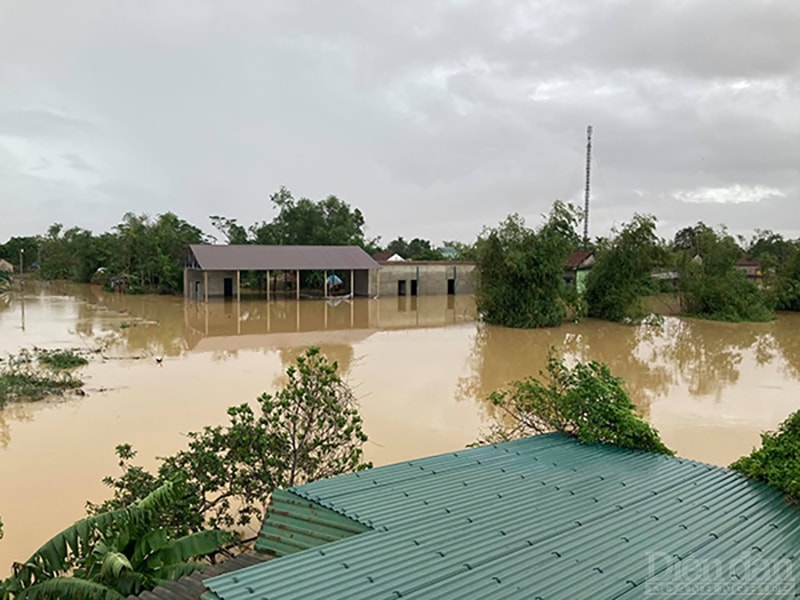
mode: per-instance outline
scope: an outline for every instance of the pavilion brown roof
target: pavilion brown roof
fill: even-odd
[[[190,250],[198,267],[202,270],[214,271],[241,270],[369,270],[382,268],[362,249],[355,246],[282,246],[247,245],[191,245]]]

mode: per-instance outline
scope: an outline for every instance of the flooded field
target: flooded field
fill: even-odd
[[[679,455],[724,466],[757,444],[760,431],[774,427],[794,409],[800,396],[800,315],[781,315],[777,322],[764,324],[726,324],[667,317],[663,327],[634,327],[589,321],[546,330],[522,331],[477,325],[473,300],[465,296],[367,299],[339,302],[278,300],[268,304],[262,299],[203,304],[185,303],[182,298],[112,295],[87,286],[41,285],[29,281],[25,292],[0,295],[0,354],[26,347],[70,347],[101,350],[86,369],[86,397],[10,406],[0,412],[0,512],[7,536],[0,542],[0,575],[4,576],[12,560],[23,560],[48,537],[83,515],[85,500],[101,500],[107,493],[100,478],[116,472],[114,446],[127,441],[139,450],[140,464],[154,466],[157,458],[183,447],[186,432],[225,421],[225,409],[276,388],[286,367],[309,345],[318,345],[337,363],[358,394],[368,436],[366,456],[377,465],[465,447],[492,421],[484,397],[504,383],[540,371],[550,346],[558,346],[575,359],[606,361],[616,375],[624,378],[635,401]]]

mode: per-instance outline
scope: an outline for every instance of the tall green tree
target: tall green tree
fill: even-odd
[[[686,313],[698,317],[728,321],[765,321],[774,318],[769,295],[746,277],[736,264],[743,254],[735,239],[723,229],[716,231],[703,226],[696,229],[693,249],[679,251],[677,259],[678,264],[679,288],[682,310]]]
[[[22,259],[23,267],[26,272],[31,270],[32,266],[38,262],[39,258],[39,238],[34,236],[28,236],[26,237],[12,237],[3,244],[0,244],[0,259],[4,259],[13,265],[17,271],[20,266],[20,259]]]
[[[751,240],[743,240],[747,254],[749,258],[760,262],[765,286],[774,294],[777,309],[781,310],[800,311],[800,240],[787,240],[781,235],[769,230],[757,230]]]
[[[347,203],[332,195],[316,202],[307,198],[296,200],[287,188],[282,187],[279,191],[271,195],[270,199],[273,206],[278,212],[272,221],[253,225],[249,229],[250,238],[254,243],[270,245],[352,245],[364,247],[369,244],[364,234],[365,220],[359,208],[352,209]]]
[[[612,233],[610,238],[600,240],[595,255],[595,264],[587,277],[585,295],[589,316],[612,321],[635,320],[643,317],[645,312],[642,307],[641,298],[652,291],[652,273],[654,268],[667,259],[656,235],[656,221],[654,217],[636,214],[631,221]]]
[[[243,245],[251,242],[247,229],[238,223],[236,219],[231,219],[220,216],[210,216],[209,218],[213,227],[219,231],[225,238],[226,243],[232,245]]]
[[[476,242],[476,253],[479,278],[476,300],[478,311],[486,322],[510,327],[525,328],[556,326],[562,323],[566,315],[564,272],[567,257],[580,243],[575,230],[577,211],[557,201],[546,220],[537,230],[526,227],[523,219],[518,215],[511,215],[497,227],[485,231]]]

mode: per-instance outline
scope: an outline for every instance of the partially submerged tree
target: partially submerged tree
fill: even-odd
[[[98,513],[77,522],[48,541],[23,563],[14,564],[14,574],[0,585],[0,596],[24,600],[48,600],[54,598],[121,600],[132,594],[137,594],[189,574],[203,566],[197,559],[215,552],[228,540],[228,534],[215,530],[201,531],[178,537],[160,524],[159,515],[180,493],[180,481],[170,481],[161,485],[141,500],[128,507]]]
[[[540,373],[540,378],[532,377],[510,383],[507,388],[494,393],[488,398],[498,413],[498,424],[484,441],[492,442],[557,431],[571,435],[583,443],[607,443],[626,448],[669,454],[674,453],[662,443],[657,430],[636,414],[636,408],[624,388],[623,380],[613,376],[607,366],[598,362],[578,363],[572,368],[566,366],[564,359],[551,350],[547,360],[546,373]]]
[[[699,224],[695,229],[692,251],[681,251],[678,260],[679,289],[682,311],[690,316],[727,321],[767,321],[774,317],[768,294],[758,288],[736,265],[743,252],[734,239],[725,230],[715,231]]]
[[[519,328],[535,328],[561,325],[566,315],[564,273],[567,256],[579,243],[574,228],[578,217],[573,208],[556,201],[544,224],[535,230],[528,229],[520,215],[511,215],[496,228],[485,231],[475,245],[479,275],[479,284],[476,294],[476,305],[483,319],[488,323]]]
[[[287,383],[274,395],[264,394],[258,398],[258,413],[248,403],[228,408],[229,424],[190,433],[188,448],[164,459],[156,474],[131,463],[136,454],[128,444],[117,447],[123,473],[119,478],[107,477],[103,481],[114,490],[114,498],[91,510],[105,510],[120,507],[142,496],[179,472],[186,475],[186,492],[162,513],[164,523],[184,531],[195,531],[205,526],[239,529],[263,518],[272,490],[369,467],[363,461],[363,443],[367,440],[352,390],[337,374],[338,364],[329,362],[318,348],[310,348],[287,369]]]
[[[601,240],[595,253],[596,263],[587,277],[585,296],[589,316],[612,321],[637,320],[646,315],[641,303],[641,298],[652,291],[652,273],[654,268],[665,260],[665,251],[660,247],[656,232],[656,221],[654,217],[636,214],[630,223],[625,224],[608,239]]]

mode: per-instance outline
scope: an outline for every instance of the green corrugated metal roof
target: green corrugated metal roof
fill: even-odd
[[[793,567],[800,544],[800,512],[777,491],[728,470],[682,459],[600,445],[583,445],[557,433],[396,464],[292,488],[291,492],[372,527],[371,531],[204,582],[222,600],[444,598],[592,598],[603,599],[644,597],[653,584],[687,575],[676,568],[707,559],[722,561],[724,583],[748,581],[743,565],[734,561],[746,551],[756,558],[785,560]],[[715,590],[710,597],[730,597],[730,590]]]
[[[255,547],[256,551],[280,557],[349,537],[369,530],[368,526],[291,492],[277,489],[272,495],[271,501]]]

